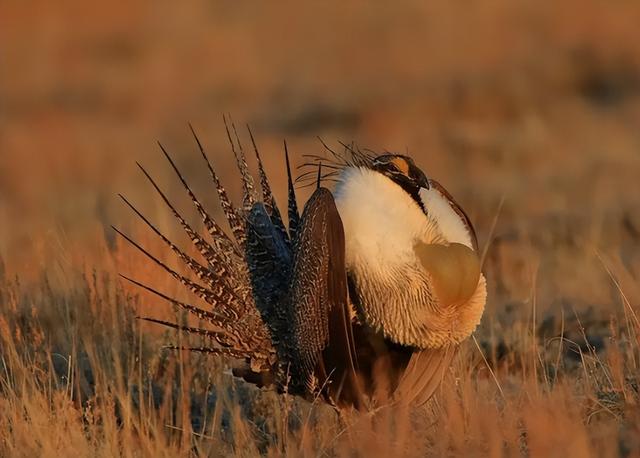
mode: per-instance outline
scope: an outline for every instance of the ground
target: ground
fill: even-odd
[[[541,2],[525,0],[404,2],[374,6],[366,2],[326,2],[301,8],[297,3],[153,2],[9,2],[0,7],[0,406],[0,456],[137,456],[290,454],[295,455],[636,456],[640,454],[640,320],[640,39],[640,7],[634,0]],[[117,273],[132,275],[170,293],[188,298],[178,285],[116,237],[110,225],[121,227],[172,264],[171,256],[119,200],[116,193],[126,194],[161,228],[187,246],[176,225],[138,171],[135,162],[143,162],[187,214],[189,204],[154,142],[163,141],[213,213],[221,214],[188,128],[192,122],[236,200],[241,191],[222,125],[223,113],[252,126],[280,203],[284,201],[282,141],[286,138],[295,164],[324,151],[317,137],[331,145],[353,141],[372,150],[408,152],[428,175],[442,182],[468,212],[477,229],[490,296],[480,329],[463,346],[436,399],[422,412],[337,417],[331,409],[251,388],[230,378],[227,363],[204,355],[167,352],[162,346],[179,338],[135,319],[136,315],[173,317],[171,307],[121,281]]]

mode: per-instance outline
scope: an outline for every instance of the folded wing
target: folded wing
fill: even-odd
[[[294,244],[294,257],[289,305],[293,332],[291,338],[292,367],[294,378],[304,383],[308,393],[323,391],[336,404],[346,403],[360,405],[362,399],[358,381],[353,333],[349,311],[347,280],[345,261],[345,243],[343,226],[330,191],[324,188],[318,188],[305,205],[297,237]]]

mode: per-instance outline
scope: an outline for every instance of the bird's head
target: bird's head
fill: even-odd
[[[423,171],[418,168],[410,157],[398,154],[387,153],[376,157],[371,164],[372,169],[384,175],[397,184],[412,196],[418,197],[421,189],[429,189],[429,181]]]

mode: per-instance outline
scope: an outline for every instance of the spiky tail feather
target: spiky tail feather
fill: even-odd
[[[140,165],[141,170],[183,229],[206,263],[206,267],[186,253],[171,241],[132,204],[122,196],[123,200],[202,283],[194,281],[172,269],[124,233],[117,229],[117,233],[208,305],[203,308],[179,301],[149,286],[128,277],[124,278],[194,316],[207,326],[199,328],[146,317],[142,319],[187,333],[208,337],[211,345],[207,347],[188,348],[197,351],[202,351],[246,360],[249,366],[241,372],[248,374],[274,371],[276,357],[271,334],[257,306],[252,292],[251,271],[244,253],[247,236],[247,212],[256,204],[255,189],[235,127],[231,127],[235,135],[236,145],[225,117],[225,125],[230,143],[243,181],[243,207],[237,210],[229,199],[199,139],[191,126],[191,130],[214,183],[222,209],[229,224],[234,238],[229,237],[204,208],[178,169],[167,150],[160,144],[161,150],[179,179],[206,227],[210,242],[192,228],[180,214],[147,171]],[[259,166],[263,199],[271,220],[280,233],[286,235],[282,220],[269,186],[255,142],[251,136]],[[172,344],[168,348],[185,349]]]

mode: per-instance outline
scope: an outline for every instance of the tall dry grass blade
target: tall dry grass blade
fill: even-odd
[[[484,265],[488,251],[492,242],[493,238],[497,225],[505,200],[505,194],[502,194],[497,208],[493,218],[485,245],[484,245],[480,259],[480,263],[481,269],[485,266]]]
[[[503,399],[507,399],[500,383],[496,375],[483,352],[474,334],[472,334],[472,338],[476,347],[482,358],[484,363],[490,374]]]

